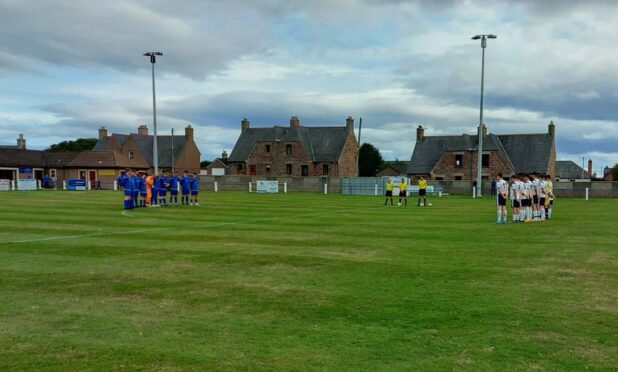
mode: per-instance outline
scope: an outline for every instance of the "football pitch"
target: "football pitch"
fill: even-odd
[[[413,198],[408,207],[382,206],[383,198],[299,193],[266,195],[239,192],[201,193],[201,206],[140,209],[122,213],[122,193],[106,191],[76,192],[0,192],[0,369],[100,370],[119,369],[183,369],[480,370],[609,370],[618,367],[618,199],[558,199],[551,222],[496,225],[493,198],[478,199],[450,196],[432,199],[433,207],[417,208]]]

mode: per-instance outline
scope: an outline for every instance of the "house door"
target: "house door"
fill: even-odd
[[[42,180],[44,173],[45,172],[41,169],[35,169],[33,170],[34,174],[34,179],[41,180]]]
[[[85,180],[86,178],[86,171],[84,170],[79,170],[79,179],[81,179]]]
[[[256,175],[256,165],[250,165],[249,168],[249,175]]]
[[[88,179],[90,183],[92,189],[95,189],[96,187],[97,174],[96,170],[89,170],[88,173]]]

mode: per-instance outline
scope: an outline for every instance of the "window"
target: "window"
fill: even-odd
[[[489,177],[487,176],[482,176],[481,179],[484,180],[489,180]]]
[[[265,147],[265,152],[270,153],[271,149],[271,145],[270,144],[266,144]]]
[[[435,177],[435,180],[441,181],[444,180],[444,177],[440,176],[436,176],[438,177]]]
[[[49,176],[52,178],[56,178],[56,169],[50,169],[49,172]]]
[[[464,178],[460,175],[458,175],[454,177],[454,180],[461,180]]]
[[[482,167],[489,167],[490,159],[490,154],[483,154],[482,157]]]
[[[308,176],[308,165],[302,165],[301,168],[301,172],[302,176]]]
[[[243,164],[237,164],[237,172],[239,172],[239,173],[243,171]]]
[[[292,155],[292,145],[290,144],[286,144],[286,155]]]
[[[322,175],[328,175],[329,173],[329,165],[327,164],[323,164]]]
[[[133,159],[134,158],[134,154],[133,151],[128,151],[128,157],[129,159]]]
[[[462,167],[463,165],[463,154],[456,154],[455,157],[455,166],[458,167]]]
[[[293,169],[292,164],[286,164],[286,173],[287,175],[291,175],[293,171]]]
[[[266,173],[270,173],[271,171],[271,166],[272,165],[269,164],[265,165],[265,171]]]

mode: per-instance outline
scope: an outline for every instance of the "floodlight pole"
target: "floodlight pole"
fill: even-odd
[[[484,74],[485,54],[485,50],[487,43],[487,38],[494,39],[497,37],[491,34],[486,34],[484,35],[477,35],[471,38],[474,40],[481,40],[482,56],[481,86],[480,103],[480,108],[478,134],[478,142],[477,187],[477,197],[482,197],[482,166],[483,144],[484,127],[483,120],[484,86]]]
[[[159,173],[158,160],[158,146],[157,133],[156,110],[156,105],[155,82],[155,72],[154,68],[156,61],[156,56],[162,56],[162,52],[148,52],[143,55],[150,57],[150,60],[152,68],[152,84],[153,106],[153,124],[154,128],[153,137],[153,163],[154,173],[157,174]]]

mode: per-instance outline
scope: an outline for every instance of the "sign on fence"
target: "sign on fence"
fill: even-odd
[[[33,169],[30,167],[20,167],[19,169],[19,173],[22,174],[31,174],[33,173]]]
[[[278,181],[274,181],[258,180],[257,182],[257,186],[256,188],[258,193],[277,193],[279,192],[278,187]]]
[[[24,191],[37,190],[37,180],[35,179],[18,179],[17,182],[17,187],[19,191]]]
[[[9,191],[11,188],[11,180],[7,179],[0,179],[0,191]]]
[[[74,190],[82,191],[87,189],[86,180],[80,179],[68,179],[67,182],[67,190],[71,190],[76,191]]]

